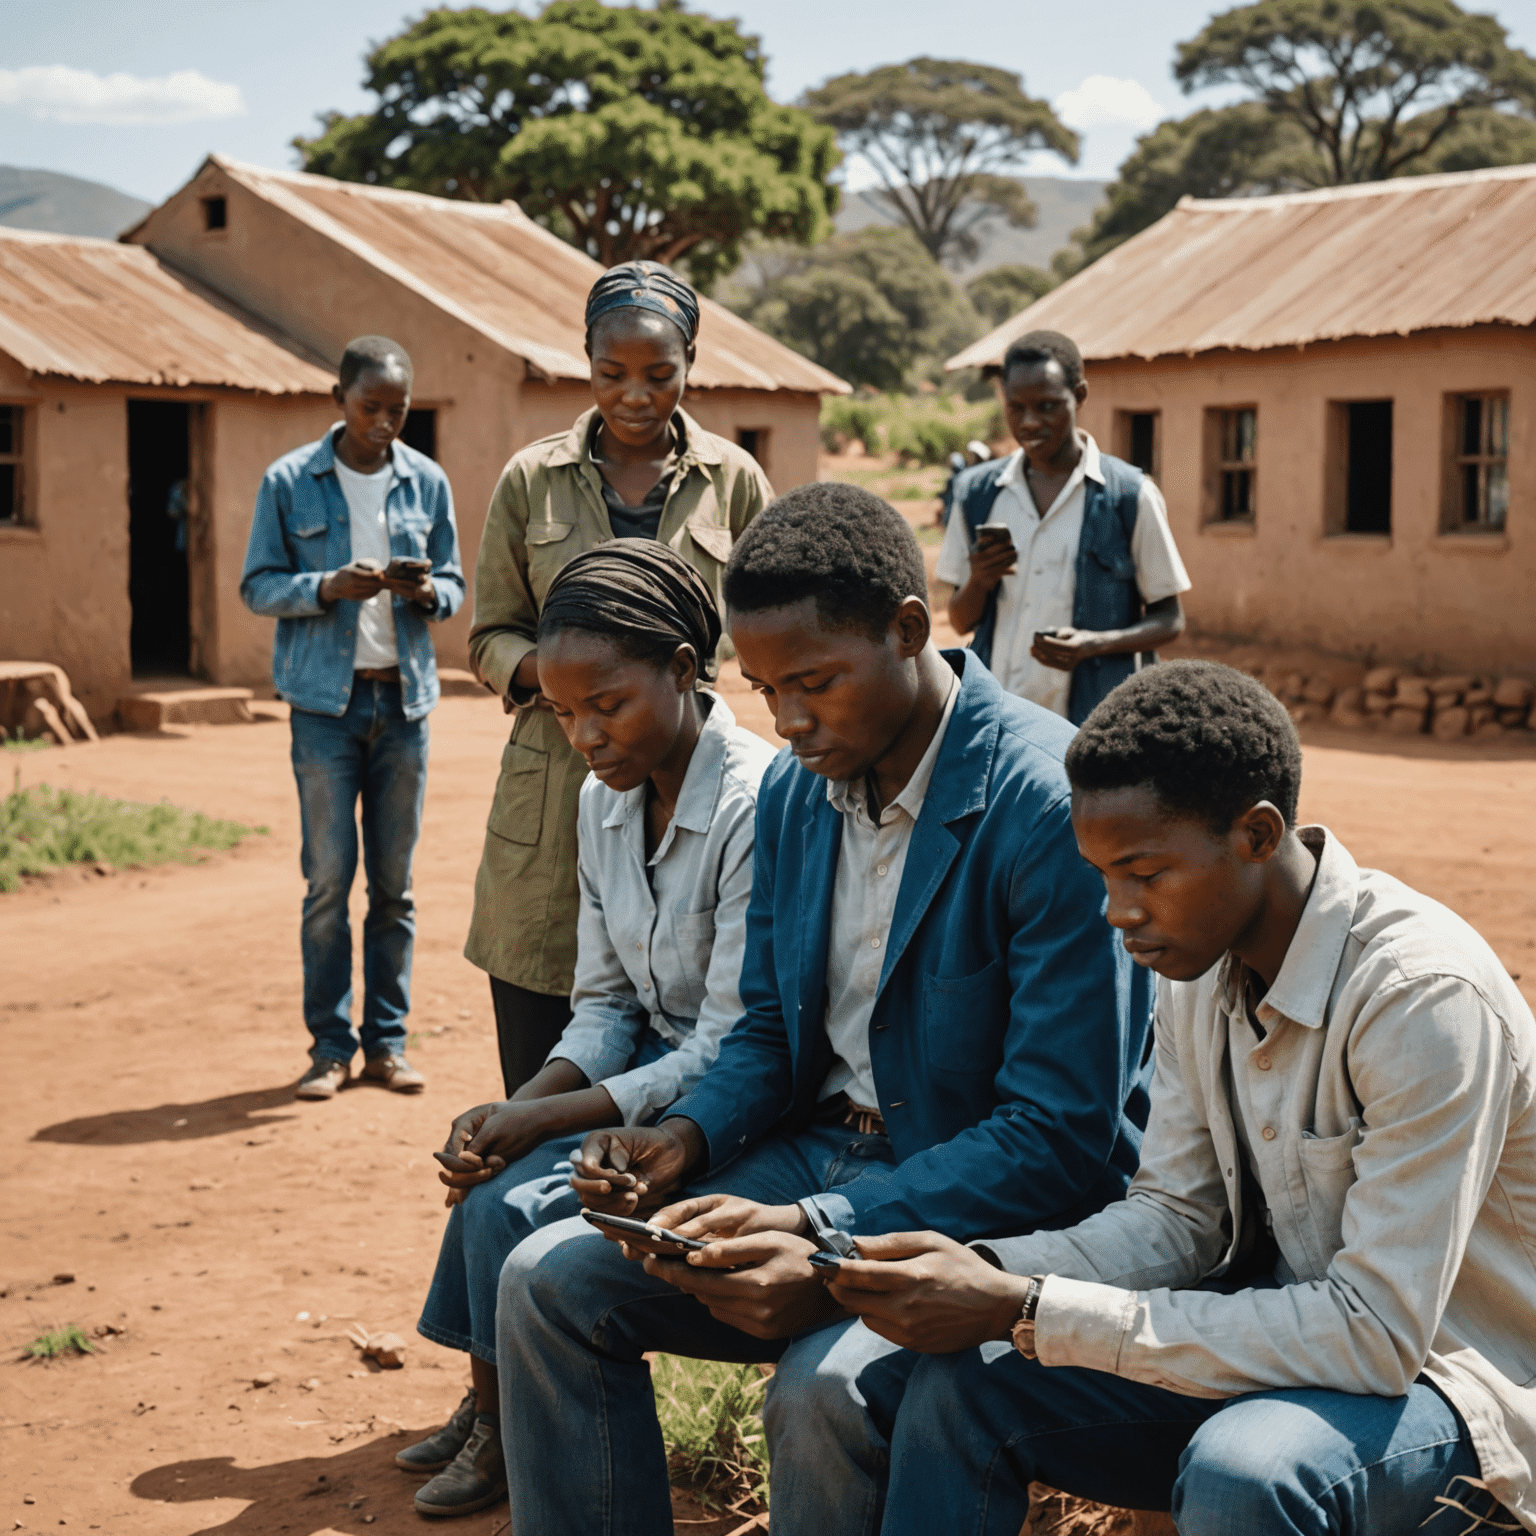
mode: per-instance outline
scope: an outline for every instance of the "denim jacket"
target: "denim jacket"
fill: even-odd
[[[254,614],[277,618],[272,673],[279,695],[300,710],[339,717],[345,713],[351,694],[358,602],[350,599],[324,605],[317,594],[324,575],[347,564],[352,556],[347,502],[335,472],[334,429],[320,440],[288,453],[267,468],[258,493],[240,589],[243,601]],[[391,447],[394,475],[385,504],[393,555],[430,558],[438,605],[431,614],[399,596],[393,599],[404,711],[408,719],[422,718],[440,697],[435,655],[426,623],[451,617],[466,595],[451,493],[446,475],[433,460],[397,441]]]

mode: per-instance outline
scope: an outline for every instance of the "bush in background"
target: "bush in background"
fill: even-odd
[[[894,454],[905,463],[942,464],[952,452],[962,452],[972,438],[991,443],[1005,435],[1001,411],[995,397],[973,403],[952,392],[915,395],[858,395],[850,397],[824,397],[821,416],[821,438],[828,451],[839,451],[855,440],[862,443],[868,455]]]

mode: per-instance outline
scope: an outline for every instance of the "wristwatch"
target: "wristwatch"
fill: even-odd
[[[1013,1326],[1011,1334],[1014,1347],[1027,1359],[1037,1359],[1035,1343],[1036,1315],[1044,1283],[1044,1276],[1030,1276],[1020,1320]]]

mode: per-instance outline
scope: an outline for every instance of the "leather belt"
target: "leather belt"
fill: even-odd
[[[399,686],[401,679],[399,666],[387,668],[359,668],[354,670],[354,679],[391,683]]]

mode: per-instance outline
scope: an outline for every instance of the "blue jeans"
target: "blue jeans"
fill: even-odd
[[[471,1353],[487,1362],[496,1363],[495,1318],[499,1274],[509,1253],[533,1231],[580,1215],[580,1200],[568,1182],[573,1171],[570,1159],[586,1137],[583,1131],[543,1142],[492,1179],[471,1189],[465,1200],[451,1209],[434,1275],[417,1331],[441,1345]],[[674,1047],[648,1028],[626,1071],[659,1059]]]
[[[1433,1499],[1447,1492],[1481,1514],[1499,1506],[1461,1479],[1479,1478],[1479,1462],[1457,1412],[1421,1378],[1403,1398],[1381,1398],[1314,1389],[1257,1392],[1230,1399],[1200,1399],[1087,1369],[1043,1367],[1002,1342],[954,1354],[920,1358],[901,1391],[887,1392],[893,1378],[873,1372],[868,1380],[871,1416],[890,1438],[890,1474],[882,1536],[926,1536],[939,1529],[969,1536],[1016,1536],[1027,1514],[1030,1481],[1119,1507],[1170,1511],[1181,1536],[1326,1536],[1403,1536],[1439,1510]],[[1452,1513],[1443,1523],[1454,1533],[1466,1525]]]
[[[502,1270],[496,1322],[503,1430],[513,1530],[548,1536],[670,1536],[672,1521],[666,1458],[644,1353],[654,1351],[740,1363],[793,1359],[803,1350],[824,1355],[850,1324],[837,1325],[789,1340],[762,1341],[715,1320],[701,1303],[624,1258],[617,1247],[579,1218],[544,1228],[515,1247]],[[765,1203],[784,1204],[843,1184],[894,1161],[888,1139],[835,1125],[812,1125],[793,1135],[769,1135],[724,1169],[689,1186],[689,1194],[726,1191]]]
[[[360,1044],[367,1059],[404,1052],[416,909],[411,886],[412,859],[420,830],[428,760],[428,721],[405,719],[398,684],[355,679],[347,711],[340,717],[291,710],[291,756],[299,792],[303,836],[301,865],[307,884],[301,923],[305,1021],[313,1038],[312,1057],[349,1062]],[[369,902],[363,933],[364,1008],[360,1042],[352,1027],[352,949],[348,902],[358,860],[357,807],[362,799],[362,846]]]

